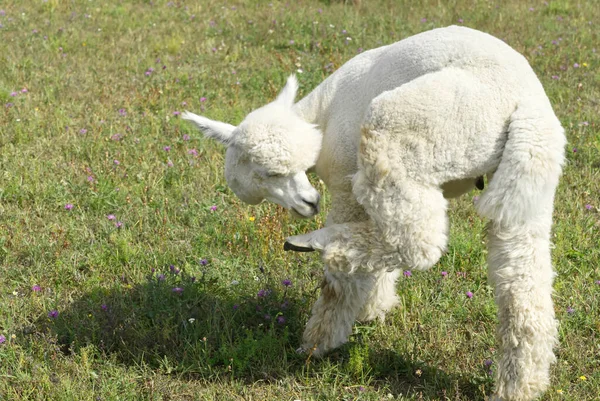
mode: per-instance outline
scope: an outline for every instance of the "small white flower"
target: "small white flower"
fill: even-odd
[[[14,290],[12,293],[13,296],[18,296],[19,294],[17,290]]]
[[[303,70],[299,68],[298,70],[297,68],[297,72],[300,74],[303,73]]]
[[[257,281],[259,281],[259,278],[256,276],[254,276],[254,280]]]
[[[348,41],[351,41],[353,39],[350,37],[346,37],[347,42]]]
[[[335,26],[331,24],[329,24],[330,29],[331,28],[335,28]]]
[[[231,283],[231,285],[238,285],[239,283],[240,282],[236,280],[232,280]]]
[[[190,318],[189,317],[188,322],[192,324],[193,323],[195,322],[195,318]]]

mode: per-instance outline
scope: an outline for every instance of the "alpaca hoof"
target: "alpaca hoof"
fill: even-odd
[[[308,252],[312,252],[316,250],[315,249],[311,247],[301,246],[295,245],[287,241],[284,244],[284,251]]]

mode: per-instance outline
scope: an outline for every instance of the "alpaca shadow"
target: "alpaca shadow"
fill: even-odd
[[[403,355],[388,349],[379,349],[369,352],[369,357],[372,377],[386,388],[387,392],[400,399],[405,398],[423,400],[452,400],[485,401],[492,390],[492,380],[490,374],[484,371],[466,374],[455,375],[446,373],[445,371],[422,362],[417,362],[409,356]]]
[[[483,400],[479,386],[465,379],[450,376],[438,369],[416,364],[390,350],[368,350],[369,340],[362,335],[376,324],[358,329],[351,342],[332,352],[322,362],[294,352],[301,342],[300,337],[313,300],[305,300],[302,295],[280,285],[278,290],[262,290],[252,297],[242,295],[248,292],[233,287],[225,288],[213,281],[201,279],[196,281],[182,274],[150,276],[146,282],[133,286],[126,283],[110,289],[97,288],[84,295],[54,317],[42,316],[29,328],[23,330],[32,335],[47,336],[55,340],[62,353],[69,355],[91,346],[101,355],[105,355],[122,364],[134,366],[144,365],[163,372],[181,375],[190,380],[199,379],[206,381],[228,375],[249,384],[259,381],[273,382],[283,378],[313,372],[320,376],[323,364],[335,363],[342,374],[353,383],[366,373],[373,387],[380,388],[397,395],[416,395],[425,400],[439,399],[441,394],[456,394],[455,387],[460,387],[460,395],[469,395],[468,400]],[[420,368],[422,376],[414,376]]]
[[[165,274],[153,274],[143,284],[130,285],[125,282],[111,289],[99,288],[90,291],[53,317],[42,316],[30,327],[23,329],[27,334],[50,337],[65,355],[76,353],[82,348],[91,346],[101,355],[106,355],[123,364],[137,366],[141,364],[160,371],[185,375],[191,379],[217,377],[221,374],[231,374],[240,379],[251,381],[280,377],[303,366],[304,356],[294,356],[294,345],[299,344],[302,318],[310,304],[281,284],[277,290],[262,290],[254,296],[247,296],[247,291],[231,286],[226,288],[208,279],[197,280],[177,271]]]

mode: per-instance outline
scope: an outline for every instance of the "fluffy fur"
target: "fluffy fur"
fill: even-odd
[[[292,77],[276,101],[248,115],[238,128],[190,114],[185,115],[209,135],[228,144],[226,176],[231,187],[243,200],[254,202],[269,198],[308,218],[317,212],[318,196],[305,178],[305,171],[312,168],[327,185],[332,197],[332,207],[324,229],[287,239],[294,249],[322,249],[326,269],[321,294],[313,309],[303,337],[303,348],[319,355],[346,342],[354,321],[381,318],[398,302],[394,286],[401,269],[426,270],[435,264],[448,246],[447,198],[467,192],[481,175],[488,175],[489,185],[477,204],[478,213],[488,218],[489,278],[494,287],[499,311],[498,341],[501,352],[496,377],[495,400],[531,401],[547,388],[557,332],[551,297],[553,274],[549,250],[553,199],[563,163],[565,136],[539,81],[525,59],[502,41],[480,32],[462,27],[448,27],[419,34],[391,45],[364,52],[346,63],[302,100],[293,106],[297,82]]]

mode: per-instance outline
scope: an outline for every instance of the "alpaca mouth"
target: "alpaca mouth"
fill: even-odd
[[[293,207],[289,210],[291,210],[292,214],[294,217],[306,219],[314,217],[317,213],[313,210],[309,215],[302,213],[297,209]]]

